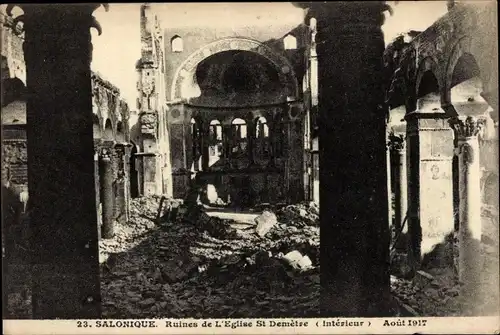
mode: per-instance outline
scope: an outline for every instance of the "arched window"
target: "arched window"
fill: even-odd
[[[210,123],[210,130],[209,128],[210,136],[210,141],[213,142],[221,141],[222,139],[222,128],[220,122],[217,120],[212,120]]]
[[[200,135],[199,127],[194,118],[192,118],[190,122],[191,126],[192,145],[192,149],[193,159],[197,159],[200,152],[201,152],[200,141]]]
[[[264,117],[259,117],[256,122],[255,146],[257,150],[257,157],[264,159],[269,158],[270,150],[270,145],[271,145],[269,137],[269,129],[267,123],[267,119]]]
[[[289,34],[285,36],[283,40],[285,50],[292,50],[297,48],[297,41],[295,37],[293,35]]]
[[[183,41],[181,37],[177,35],[176,35],[172,37],[171,42],[171,46],[172,52],[177,53],[183,52]]]
[[[256,124],[256,138],[267,138],[269,135],[269,131],[266,118],[264,117],[259,117]]]
[[[243,154],[246,150],[247,146],[247,127],[246,123],[243,119],[237,118],[232,121],[232,127],[231,156],[239,156]]]
[[[209,166],[211,166],[218,161],[222,153],[223,146],[222,137],[222,128],[221,123],[217,120],[212,120],[209,125]]]

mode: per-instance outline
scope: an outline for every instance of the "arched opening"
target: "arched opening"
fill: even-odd
[[[120,121],[118,121],[117,126],[117,133],[116,138],[117,142],[124,143],[125,141],[125,136],[123,127],[123,123]]]
[[[217,120],[212,120],[209,125],[209,166],[213,165],[218,161],[219,161],[222,154],[223,145],[222,136],[222,128],[221,123]]]
[[[488,105],[482,97],[481,95],[483,88],[480,71],[479,67],[474,57],[468,53],[464,53],[458,60],[453,70],[450,88],[451,86],[450,94],[451,102],[459,115],[482,116],[488,107]]]
[[[95,114],[93,114],[93,138],[96,139],[101,139],[102,137],[102,133],[100,124],[98,116]]]
[[[275,103],[282,100],[287,93],[284,88],[278,69],[266,58],[254,52],[237,50],[230,50],[217,53],[206,58],[198,64],[193,79],[183,90],[191,95],[193,104],[212,107],[229,106],[249,106]]]
[[[231,143],[231,157],[236,158],[242,157],[246,154],[247,146],[247,126],[244,120],[239,118],[235,118],[232,122],[231,127],[232,138]]]
[[[170,43],[171,41],[171,48],[172,52],[177,53],[183,52],[184,49],[183,40],[180,36],[176,35],[172,37]]]
[[[417,93],[417,98],[421,98],[425,97],[429,95],[439,95],[439,86],[437,78],[431,70],[425,71],[420,82]]]
[[[256,120],[255,133],[255,145],[257,153],[257,159],[265,159],[269,158],[270,154],[269,127],[268,129],[267,120],[265,117],[261,116]]]
[[[283,40],[284,48],[286,50],[293,50],[297,49],[297,42],[296,37],[291,34],[289,34],[285,36]]]
[[[193,164],[192,168],[196,171],[201,170],[202,150],[201,146],[202,138],[202,133],[200,128],[200,124],[198,124],[194,118],[191,118],[190,125],[191,123],[191,132],[192,150],[192,154]]]
[[[133,142],[132,145],[130,157],[130,178],[130,194],[131,198],[135,198],[139,197],[140,192],[139,191],[139,185],[138,170],[136,164],[136,157],[137,151],[138,153],[137,147]]]
[[[104,139],[107,140],[113,140],[113,134],[112,125],[110,119],[107,119],[105,123],[104,135]]]

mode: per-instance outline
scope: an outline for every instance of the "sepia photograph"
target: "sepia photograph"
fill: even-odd
[[[498,333],[500,329],[498,67],[498,13],[496,0],[461,1],[392,1],[140,3],[0,4],[1,31],[2,249],[2,309],[5,334],[53,334],[136,333],[324,333]]]

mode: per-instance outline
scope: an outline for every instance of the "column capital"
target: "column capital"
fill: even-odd
[[[454,117],[449,120],[449,124],[456,133],[458,137],[462,139],[472,137],[476,137],[483,126],[484,122],[483,120],[478,120],[470,115],[466,117]]]
[[[389,150],[396,150],[394,151],[404,150],[405,148],[406,139],[404,135],[402,134],[398,134],[397,136],[394,132],[390,132],[388,138],[388,146]]]

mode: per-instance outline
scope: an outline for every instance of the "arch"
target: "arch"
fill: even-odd
[[[215,41],[204,46],[191,54],[179,67],[173,77],[170,100],[182,99],[182,89],[183,83],[187,80],[193,80],[198,64],[205,59],[213,55],[224,51],[237,50],[254,52],[268,59],[277,69],[280,77],[280,81],[285,85],[289,95],[299,96],[299,89],[297,79],[292,66],[288,60],[283,56],[277,54],[273,50],[261,43],[252,39],[251,38],[226,38]]]
[[[117,141],[121,142],[125,142],[125,136],[124,132],[123,125],[122,121],[118,121],[117,124],[116,129],[117,129],[116,133],[116,137]]]
[[[297,49],[297,40],[295,36],[291,34],[287,34],[283,39],[283,45],[285,50],[293,50]]]
[[[442,105],[451,105],[451,91],[453,78],[453,74],[456,66],[462,56],[466,53],[471,54],[471,38],[468,36],[464,36],[458,40],[452,49],[450,56],[449,56],[445,70],[444,82],[442,88],[441,101]]]
[[[92,115],[93,121],[93,135],[94,139],[98,139],[102,138],[102,134],[100,122],[98,115],[97,115],[93,113]]]
[[[267,120],[265,117],[261,116],[256,121],[256,125],[255,129],[256,133],[255,134],[255,138],[268,138],[269,136],[269,128],[267,124]]]
[[[170,39],[171,51],[174,53],[179,53],[183,52],[184,49],[183,40],[179,35],[175,35]]]
[[[216,119],[210,121],[209,126],[210,141],[222,141],[222,126],[220,121]]]
[[[439,71],[438,67],[437,62],[434,58],[430,57],[425,57],[420,63],[417,72],[415,82],[415,93],[417,98],[420,98],[422,96],[419,91],[425,87],[430,85],[435,84],[429,81],[435,80],[439,93],[439,91],[442,86],[442,84],[440,80]]]
[[[2,85],[1,96],[1,106],[3,107],[7,105],[16,100],[23,101],[25,100],[26,86],[22,80],[16,77],[10,78],[3,79],[1,85]]]
[[[103,138],[106,140],[113,140],[113,132],[111,120],[109,119],[110,118],[106,119],[104,130]]]

